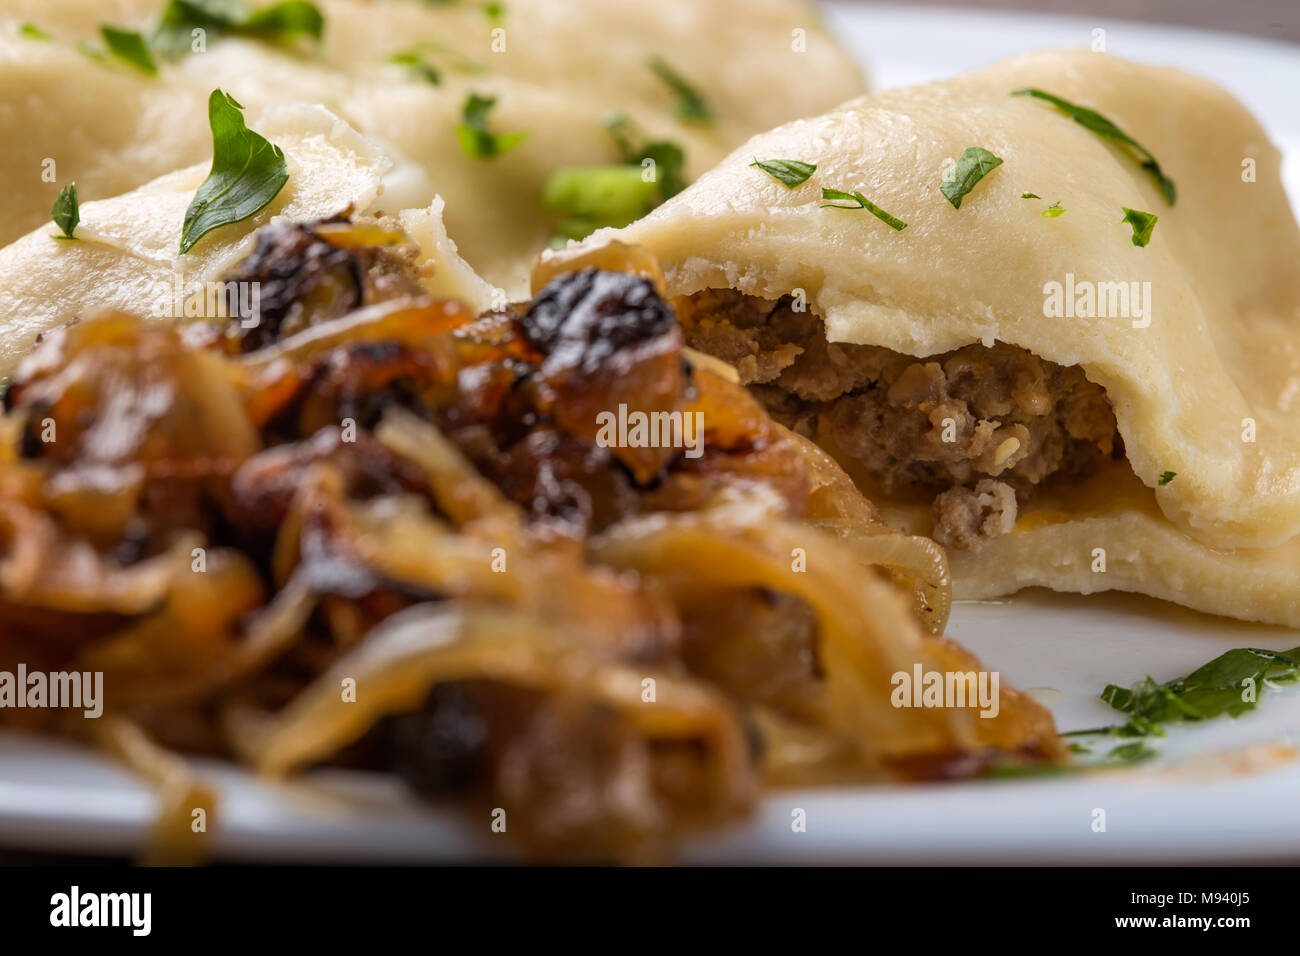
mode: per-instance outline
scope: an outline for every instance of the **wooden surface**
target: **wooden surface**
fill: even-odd
[[[1300,43],[1300,0],[933,0],[910,0],[910,6],[936,5],[993,10],[1021,10],[1047,13],[1137,20],[1243,33]]]

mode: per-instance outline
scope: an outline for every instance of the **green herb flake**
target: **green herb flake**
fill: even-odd
[[[647,180],[640,167],[626,164],[568,167],[556,170],[548,179],[542,190],[542,204],[548,210],[565,216],[556,229],[557,239],[583,239],[598,228],[624,226],[643,216],[657,205],[658,188],[654,180]]]
[[[324,18],[315,4],[302,0],[287,0],[254,10],[240,0],[169,0],[152,39],[155,48],[168,57],[180,56],[190,49],[194,29],[200,29],[218,35],[224,32],[241,34],[280,45],[290,44],[302,36],[318,43],[324,34]]]
[[[462,108],[462,122],[457,126],[456,133],[463,152],[470,158],[489,159],[497,157],[521,144],[529,138],[530,133],[526,131],[496,134],[490,131],[488,124],[489,114],[497,101],[496,96],[485,96],[472,92],[467,98]]]
[[[1002,159],[982,147],[969,147],[962,154],[954,165],[949,169],[940,186],[940,191],[956,209],[960,209],[963,199],[975,186],[979,181],[1003,163]]]
[[[180,252],[184,255],[207,233],[217,228],[245,220],[266,207],[279,193],[287,182],[289,175],[283,151],[246,126],[242,113],[243,107],[231,96],[218,89],[213,91],[209,99],[209,118],[213,139],[213,162],[209,175],[199,187],[186,212],[181,235]]]
[[[653,141],[640,144],[640,135],[624,114],[614,112],[601,121],[614,140],[622,159],[622,164],[564,167],[552,174],[544,185],[541,198],[543,206],[550,211],[563,214],[564,218],[557,224],[553,244],[560,248],[570,239],[582,239],[598,228],[624,226],[638,219],[685,188],[684,152],[680,146],[668,141]]]
[[[1021,194],[1020,199],[1041,199],[1041,197],[1036,194],[1030,192],[1026,192]]]
[[[483,4],[482,8],[485,16],[490,23],[497,24],[501,22],[505,15],[505,4],[498,2],[489,2]]]
[[[1045,218],[1055,218],[1064,215],[1067,211],[1061,204],[1060,199],[1042,211],[1041,216]]]
[[[1099,697],[1127,718],[1127,723],[1070,732],[1062,737],[1088,737],[1133,738],[1132,742],[1117,746],[1108,753],[1104,762],[1109,765],[1134,763],[1149,759],[1157,752],[1148,745],[1148,738],[1164,736],[1163,724],[1204,721],[1225,715],[1236,717],[1254,709],[1266,688],[1274,684],[1300,682],[1300,651],[1300,647],[1284,652],[1255,648],[1240,648],[1227,651],[1183,677],[1160,683],[1149,676],[1131,688],[1108,684]],[[1083,746],[1073,743],[1070,749],[1077,753],[1087,752]]]
[[[1035,88],[1024,88],[1012,92],[1011,96],[1030,96],[1052,104],[1076,122],[1098,135],[1125,144],[1137,154],[1143,168],[1152,174],[1167,202],[1172,206],[1176,199],[1176,190],[1174,182],[1164,174],[1155,157],[1144,147],[1112,122],[1095,111],[1072,103],[1062,98]]]
[[[100,32],[109,53],[117,59],[150,75],[157,75],[158,69],[144,37],[137,32],[124,30],[108,25],[101,25]]]
[[[1142,741],[1137,741],[1115,747],[1107,754],[1106,763],[1128,765],[1146,761],[1157,756],[1157,751]]]
[[[392,62],[412,66],[418,63],[426,65],[440,76],[446,72],[480,75],[490,72],[484,63],[475,60],[434,41],[422,41],[406,49],[396,51],[388,57],[388,62]]]
[[[32,22],[25,22],[20,25],[19,30],[20,35],[33,39],[47,42],[53,39],[52,35]]]
[[[389,58],[389,62],[407,67],[412,74],[430,84],[436,86],[441,85],[441,76],[437,69],[427,63],[424,57],[420,52],[413,50],[396,53]]]
[[[756,159],[749,165],[764,171],[790,189],[794,188],[806,182],[817,169],[817,165],[795,160],[774,159],[761,161]]]
[[[860,192],[856,191],[849,193],[833,189],[822,188],[822,198],[826,200],[837,200],[846,202],[821,203],[821,208],[856,209],[860,208],[866,210],[897,231],[905,229],[907,224],[888,213],[870,201]]]
[[[1165,471],[1158,477],[1158,485],[1161,487],[1167,486],[1176,476],[1176,472],[1170,471]]]
[[[1134,246],[1143,247],[1148,245],[1154,228],[1159,218],[1155,215],[1126,207],[1122,207],[1125,214],[1122,221],[1132,225],[1133,233],[1131,240]],[[1168,473],[1172,479],[1173,473]]]
[[[623,113],[612,113],[603,120],[603,124],[609,131],[622,155],[623,162],[645,168],[647,159],[653,161],[661,202],[676,195],[686,188],[685,170],[685,153],[681,146],[671,141],[649,141],[638,145],[638,135],[628,118]]]
[[[1125,724],[1074,732],[1065,736],[1103,735],[1138,738],[1163,735],[1162,723],[1208,720],[1225,714],[1234,717],[1254,709],[1268,683],[1294,682],[1300,678],[1300,648],[1282,652],[1253,648],[1240,648],[1227,651],[1185,677],[1159,684],[1149,676],[1131,689],[1108,684],[1099,697],[1129,719]]]
[[[325,33],[325,18],[315,4],[302,0],[285,0],[285,3],[273,4],[255,11],[233,26],[234,33],[242,34],[280,46],[290,46],[300,38],[306,38],[310,44],[318,44]]]
[[[179,57],[190,50],[193,39],[193,31],[198,29],[215,34],[231,29],[248,15],[248,9],[238,2],[221,2],[217,0],[171,0],[164,8],[151,40],[154,49],[164,56],[171,58]]]
[[[677,144],[666,141],[656,141],[645,144],[642,150],[642,157],[638,165],[645,169],[646,160],[653,161],[661,202],[673,197],[685,189],[687,184],[684,172],[685,157],[682,148]]]
[[[257,10],[235,26],[238,31],[276,42],[288,41],[299,36],[305,36],[316,42],[322,38],[324,29],[324,17],[315,5],[305,0],[286,0]]]
[[[698,90],[667,63],[658,57],[650,61],[650,68],[669,88],[676,96],[678,101],[674,114],[684,122],[709,125],[715,121],[715,113]]]
[[[61,189],[51,209],[51,218],[64,235],[55,237],[59,239],[72,240],[76,239],[74,232],[80,221],[78,199],[75,181]]]

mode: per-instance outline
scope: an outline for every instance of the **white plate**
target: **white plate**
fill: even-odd
[[[1289,748],[1300,726],[1300,687],[1267,693],[1254,714],[1171,731],[1160,760],[1143,768],[1092,776],[931,786],[784,792],[768,797],[750,822],[687,847],[685,860],[719,862],[1165,862],[1258,861],[1300,858],[1300,765]],[[1252,108],[1287,155],[1284,169],[1293,203],[1300,199],[1300,118],[1289,99],[1300,86],[1300,48],[1268,41],[1117,21],[832,4],[827,18],[842,40],[865,59],[877,88],[939,79],[1015,53],[1042,47],[1091,45],[1094,29],[1105,29],[1108,51],[1137,60],[1181,66],[1227,86]],[[958,605],[949,632],[1017,687],[1036,690],[1065,730],[1113,722],[1114,713],[1095,697],[1106,682],[1128,684],[1148,673],[1160,681],[1184,674],[1231,647],[1286,649],[1300,644],[1300,632],[1234,623],[1124,594],[1075,597],[1033,592],[1008,602]],[[220,821],[212,845],[217,858],[247,860],[415,861],[488,860],[507,854],[504,838],[489,836],[487,824],[419,806],[393,780],[343,772],[322,772],[293,784],[269,785],[228,767],[204,764],[221,793]],[[85,853],[131,853],[138,847],[153,815],[153,798],[146,788],[108,762],[65,745],[0,734],[0,846]],[[791,831],[795,808],[807,813],[807,832]],[[1105,811],[1105,832],[1093,829],[1098,810]]]

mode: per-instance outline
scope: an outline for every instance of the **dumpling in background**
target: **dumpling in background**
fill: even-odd
[[[513,297],[524,294],[530,260],[556,236],[574,236],[593,226],[627,222],[712,166],[745,138],[795,117],[821,111],[863,91],[861,69],[819,26],[812,8],[789,0],[752,0],[741,7],[727,0],[512,0],[508,4],[326,1],[317,4],[323,23],[319,45],[305,35],[181,18],[175,30],[176,58],[154,53],[156,75],[105,53],[99,25],[106,23],[152,36],[167,4],[161,0],[113,0],[91,6],[71,0],[8,0],[0,30],[0,88],[23,91],[0,106],[0,173],[8,187],[0,200],[0,242],[11,241],[45,221],[60,186],[75,180],[85,200],[118,195],[176,168],[206,160],[211,150],[205,103],[214,87],[234,95],[254,122],[265,106],[294,100],[325,105],[366,135],[380,140],[397,162],[385,181],[384,209],[423,208],[441,194],[450,236],[478,271]],[[627,173],[593,181],[581,172],[547,188],[557,170],[614,164],[639,165],[647,156],[657,163],[651,185]],[[231,5],[200,2],[189,7],[230,9]]]
[[[271,222],[327,219],[348,208],[358,215],[374,211],[382,180],[393,164],[383,151],[323,107],[289,103],[269,109],[257,129],[286,152],[289,181],[268,206],[250,218],[212,230],[183,255],[178,252],[186,210],[209,171],[206,162],[171,172],[123,195],[81,203],[75,242],[58,241],[59,229],[50,222],[0,250],[0,379],[5,381],[41,333],[101,309],[121,310],[167,321],[186,318],[209,284],[223,282],[230,269],[253,250],[255,230]],[[479,309],[489,306],[492,291],[455,252],[441,221],[442,201],[438,199],[423,209],[405,209],[393,224],[420,246],[420,259],[415,263],[426,291],[437,296],[462,300]]]

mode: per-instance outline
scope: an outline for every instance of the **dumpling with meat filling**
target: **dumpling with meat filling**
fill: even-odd
[[[730,361],[775,416],[831,450],[900,527],[934,536],[949,549],[959,597],[993,597],[1034,585],[1085,593],[1115,588],[1141,592],[1212,613],[1300,626],[1300,438],[1294,423],[1300,376],[1300,234],[1280,181],[1281,157],[1251,113],[1221,88],[1177,70],[1144,66],[1103,54],[1055,51],[1021,56],[947,82],[875,94],[754,138],[686,191],[627,229],[593,235],[592,246],[615,239],[644,246],[661,260],[690,345]]]

